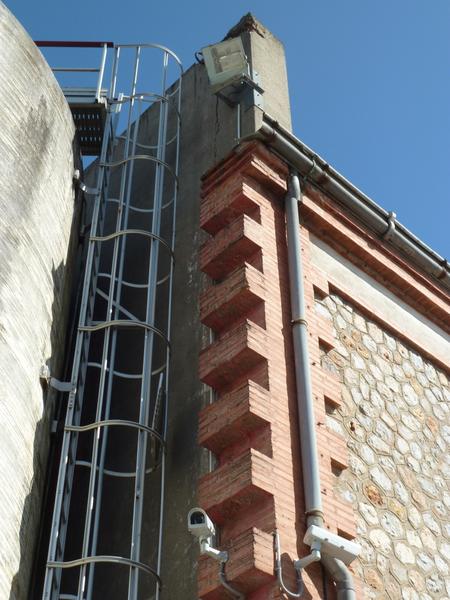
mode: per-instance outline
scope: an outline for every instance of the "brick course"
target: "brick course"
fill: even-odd
[[[217,400],[200,413],[199,443],[213,451],[218,459],[217,468],[199,482],[199,502],[221,527],[220,547],[231,551],[226,573],[229,580],[252,599],[282,598],[274,575],[272,532],[278,528],[283,548],[286,581],[295,588],[292,560],[309,551],[301,542],[305,529],[297,423],[297,411],[291,337],[289,291],[283,199],[286,189],[287,168],[260,144],[252,142],[233,154],[204,178],[200,220],[204,230],[213,235],[201,249],[200,268],[213,279],[202,294],[200,303],[201,321],[213,330],[215,340],[200,354],[200,379],[216,390]],[[351,506],[333,493],[333,469],[346,469],[348,461],[344,442],[325,426],[325,396],[337,405],[340,401],[340,382],[324,377],[320,364],[321,346],[332,349],[334,341],[329,322],[314,312],[314,292],[312,280],[327,293],[327,281],[309,264],[306,245],[305,261],[310,317],[310,337],[320,456],[327,527],[351,537],[355,532]],[[199,596],[205,599],[227,598],[217,576],[218,566],[209,559],[201,558],[199,566]],[[313,598],[321,598],[321,569],[313,567],[304,574],[305,583]],[[307,231],[301,234],[308,243]]]

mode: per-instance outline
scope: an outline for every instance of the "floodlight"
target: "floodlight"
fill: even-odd
[[[247,60],[241,38],[236,37],[217,44],[208,46],[202,49],[205,65],[213,93],[217,93],[231,84],[250,77],[249,64]]]

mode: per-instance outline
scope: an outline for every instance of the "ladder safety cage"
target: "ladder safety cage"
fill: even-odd
[[[92,212],[72,368],[44,582],[42,600],[90,600],[101,597],[132,599],[159,597],[162,583],[160,578],[163,529],[172,288],[179,157],[182,66],[173,51],[156,44],[119,45],[108,42],[36,42],[40,47],[99,48],[101,52],[99,68],[58,67],[54,73],[97,73],[97,80],[92,88],[63,88],[72,111],[78,128],[82,120],[74,115],[85,106],[100,113],[101,136],[82,122],[80,136],[89,154],[100,141],[97,161],[88,168],[95,173],[95,187],[86,189]],[[110,63],[110,86],[105,90],[104,79]],[[152,52],[150,71],[144,58]],[[131,74],[127,85],[124,68]]]

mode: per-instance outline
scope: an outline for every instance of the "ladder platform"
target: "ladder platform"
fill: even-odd
[[[104,105],[100,103],[86,104],[69,104],[78,134],[80,149],[83,155],[88,156],[96,156],[100,155],[106,117],[106,109]]]
[[[77,129],[80,148],[83,155],[88,156],[96,156],[100,155],[106,118],[106,90],[102,90],[99,101],[95,89],[83,88],[65,88],[63,91],[69,105]]]

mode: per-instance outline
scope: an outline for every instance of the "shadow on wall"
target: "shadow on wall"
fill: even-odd
[[[52,389],[42,389],[42,417],[36,425],[33,449],[33,476],[30,490],[24,503],[19,535],[20,547],[20,561],[19,568],[13,579],[10,593],[9,600],[25,600],[30,583],[30,574],[33,570],[33,562],[35,545],[34,541],[39,534],[42,516],[42,500],[46,479],[46,466],[50,443],[50,428],[53,417],[58,408],[56,404],[59,399]],[[54,286],[54,295],[52,309],[51,354],[46,361],[47,364],[56,377],[61,375],[61,370],[54,368],[59,361],[56,353],[60,354],[61,342],[61,328],[55,324],[60,325],[61,317],[61,302],[58,297],[64,280],[65,266],[62,262],[56,269],[52,268],[52,275]]]
[[[60,436],[51,433],[51,421],[64,419],[67,399],[67,394],[61,394],[50,388],[42,388],[42,417],[36,424],[33,448],[33,476],[29,492],[24,503],[19,533],[20,551],[20,560],[19,567],[12,581],[9,600],[21,600],[41,598],[53,506],[54,491],[58,469],[60,442]],[[84,255],[82,241],[79,234],[82,214],[83,194],[77,190],[74,200],[74,214],[66,260],[61,262],[56,268],[52,266],[53,296],[51,312],[50,354],[45,361],[53,377],[62,380],[70,379],[70,370],[75,321],[78,309],[78,294]],[[75,168],[82,169],[77,139],[73,139],[73,146]],[[35,385],[39,385],[37,372]]]

